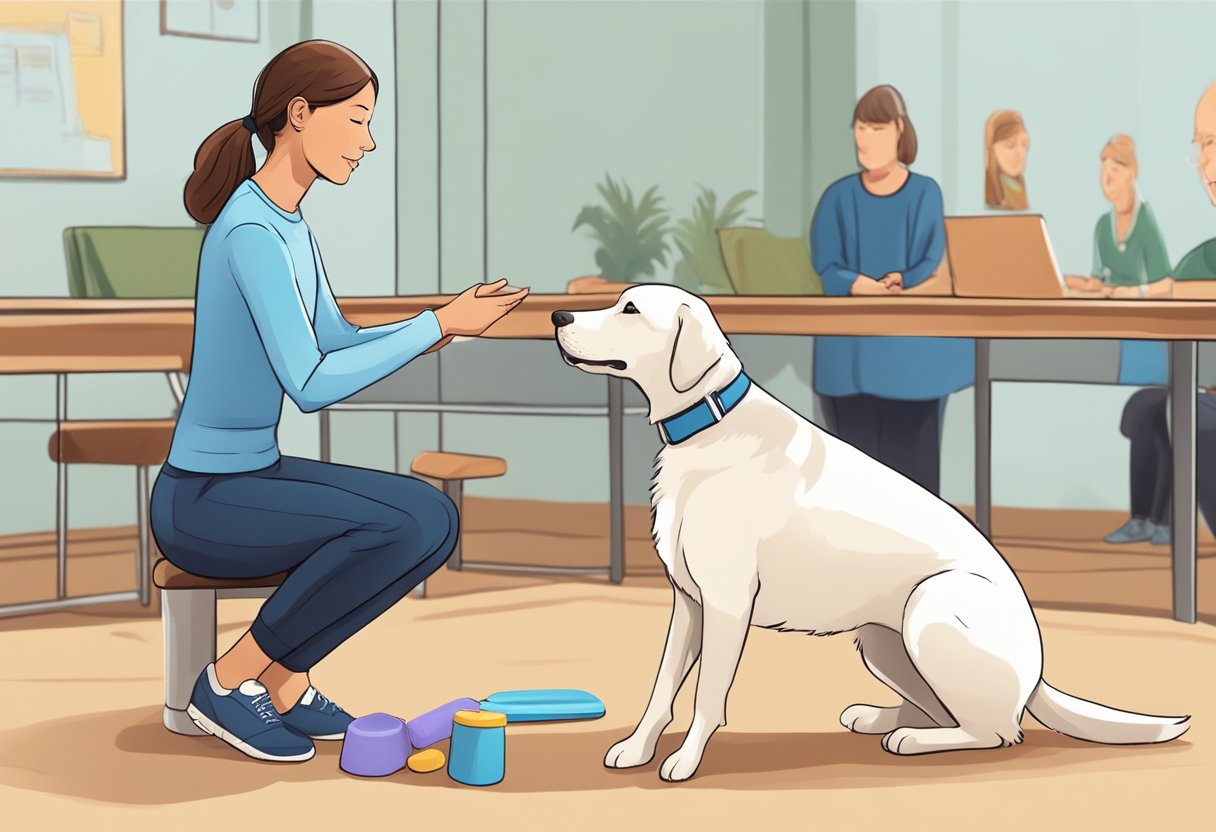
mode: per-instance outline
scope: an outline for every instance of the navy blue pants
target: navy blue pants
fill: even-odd
[[[219,475],[187,472],[165,464],[156,480],[151,500],[151,521],[155,540],[166,559],[189,573],[212,578],[249,578],[289,571],[289,576],[263,605],[250,631],[267,657],[294,672],[304,672],[411,591],[448,560],[457,539],[459,523],[455,506],[443,493],[420,480],[385,472],[283,456],[275,465],[251,472]]]
[[[1133,516],[1148,518],[1159,524],[1169,525],[1171,521],[1173,476],[1172,453],[1167,416],[1168,389],[1153,387],[1139,390],[1131,396],[1125,406],[1120,425],[1120,432],[1130,440],[1130,484],[1131,512]],[[1201,392],[1197,397],[1196,418],[1196,494],[1197,508],[1211,529],[1216,530],[1216,395]]]
[[[867,394],[843,397],[819,396],[826,428],[829,432],[919,484],[927,490],[940,497],[941,429],[946,399],[918,400],[895,400]]]

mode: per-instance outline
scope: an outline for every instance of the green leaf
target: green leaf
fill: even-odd
[[[623,182],[618,182],[605,173],[605,181],[595,185],[604,204],[584,207],[576,219],[572,231],[585,226],[589,229],[591,237],[600,244],[594,257],[604,279],[615,281],[629,281],[640,275],[654,275],[655,263],[665,266],[668,247],[664,238],[668,232],[670,218],[663,206],[663,199],[657,194],[658,186],[651,186],[636,202],[632,189]]]

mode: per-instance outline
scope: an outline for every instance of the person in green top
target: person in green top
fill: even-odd
[[[1138,298],[1169,297],[1172,291],[1171,267],[1162,235],[1150,206],[1140,198],[1135,189],[1138,167],[1133,139],[1120,133],[1108,141],[1101,154],[1101,185],[1105,198],[1112,204],[1112,210],[1100,218],[1095,227],[1093,275],[1084,277],[1070,276],[1065,281],[1073,289],[1100,293],[1107,298]],[[1121,342],[1118,384],[1146,386],[1167,384],[1168,375],[1168,351],[1165,342],[1131,341]]]
[[[1089,276],[1069,276],[1066,281],[1070,287],[1081,291],[1100,292],[1107,297],[1124,298],[1169,296],[1172,290],[1171,267],[1162,236],[1151,208],[1137,194],[1134,183],[1139,174],[1133,139],[1120,133],[1108,142],[1101,153],[1101,188],[1113,209],[1098,220],[1095,230],[1093,275]]]

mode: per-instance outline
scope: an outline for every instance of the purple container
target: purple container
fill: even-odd
[[[453,726],[453,717],[456,712],[462,710],[481,711],[480,702],[474,699],[462,698],[446,704],[406,722],[410,742],[414,748],[423,749],[451,737]]]
[[[392,774],[404,767],[411,751],[405,723],[398,718],[384,713],[374,713],[356,719],[347,727],[341,751],[340,768],[347,773],[361,776],[380,777]]]

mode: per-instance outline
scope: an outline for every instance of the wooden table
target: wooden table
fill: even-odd
[[[1201,298],[1216,297],[1211,284],[1190,283],[1169,300],[1009,300],[944,297],[847,298],[802,297],[707,297],[723,330],[729,334],[794,335],[950,336],[976,338],[976,506],[978,527],[990,535],[991,473],[991,392],[989,352],[991,339],[1143,339],[1171,341],[1170,395],[1174,488],[1172,535],[1174,614],[1179,621],[1195,621],[1196,518],[1195,491],[1195,418],[1198,341],[1216,340],[1216,303]],[[0,298],[0,373],[49,373],[59,377],[57,420],[64,418],[66,403],[65,374],[87,372],[188,371],[193,320],[192,301],[141,300],[104,301],[51,298]],[[486,338],[552,339],[552,311],[596,309],[614,302],[612,295],[532,295],[516,310],[485,333]],[[623,574],[623,385],[620,379],[608,377],[612,566],[614,580]],[[339,304],[351,323],[369,325],[409,317],[450,300],[448,296],[346,297]],[[60,511],[67,495],[59,494]]]

